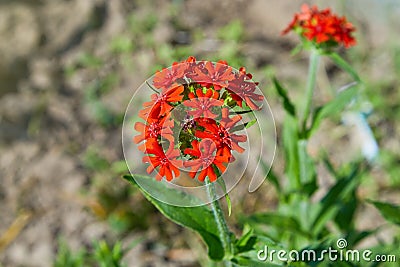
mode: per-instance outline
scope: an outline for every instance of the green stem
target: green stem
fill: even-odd
[[[316,49],[312,49],[309,61],[309,67],[307,83],[306,92],[306,96],[302,122],[302,127],[303,133],[306,133],[307,127],[307,123],[310,113],[312,101],[316,80],[319,58],[320,57],[318,52]]]
[[[209,200],[211,201],[210,204],[212,212],[218,228],[219,236],[223,246],[225,254],[225,259],[229,259],[233,255],[233,251],[231,239],[230,232],[228,228],[226,220],[218,200],[216,198],[216,192],[214,183],[210,182],[207,176],[205,180]],[[232,266],[229,260],[225,261],[225,266]]]

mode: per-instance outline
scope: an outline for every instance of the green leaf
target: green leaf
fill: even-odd
[[[325,266],[330,267],[332,262],[327,255],[322,254],[325,249],[326,251],[329,247],[333,247],[335,246],[337,241],[337,237],[329,237],[323,239],[319,241],[315,241],[308,245],[304,247],[302,247],[300,251],[299,250],[300,255],[305,251],[315,251],[315,255],[316,255],[315,261],[311,259],[313,258],[307,259],[305,259],[304,262],[305,264],[299,266],[309,266],[311,267],[316,266],[320,267]],[[337,267],[344,266],[355,266],[347,263],[346,261],[344,265],[339,261],[334,263],[334,267],[339,266]]]
[[[322,160],[324,164],[324,165],[331,175],[333,175],[336,179],[340,178],[339,174],[336,170],[333,164],[329,158],[327,153],[324,149],[324,151],[322,151]]]
[[[270,253],[273,249],[274,251],[285,250],[287,251],[287,247],[286,247],[281,244],[277,243],[265,235],[259,234],[254,235],[250,232],[248,227],[241,238],[243,240],[250,240],[245,243],[253,242],[254,239],[256,242],[251,250],[246,251],[236,254],[232,261],[236,264],[232,266],[282,266],[281,262],[277,261],[276,256],[272,258]],[[258,257],[262,257],[261,259]],[[267,254],[266,256],[265,251]]]
[[[243,124],[235,126],[236,127],[231,128],[230,132],[234,132],[242,130],[246,128],[246,129],[250,127],[256,123],[257,121],[257,119],[253,119],[255,120],[252,120]]]
[[[383,217],[388,221],[395,224],[400,226],[400,206],[389,203],[374,201],[370,200],[369,202],[375,206],[380,212]]]
[[[231,216],[232,208],[231,200],[229,196],[229,194],[226,194],[225,196],[228,208],[228,216]]]
[[[287,90],[282,87],[282,86],[276,78],[277,77],[273,77],[273,82],[276,89],[278,93],[281,97],[283,101],[284,109],[291,115],[295,117],[296,116],[296,112],[295,107],[291,101],[290,100],[287,94]]]
[[[257,120],[255,119],[251,121],[245,123],[245,127],[248,128],[249,128],[257,122]]]
[[[317,189],[315,165],[313,159],[309,155],[307,151],[307,140],[303,139],[299,139],[298,124],[295,117],[288,115],[285,118],[283,128],[283,142],[286,162],[285,173],[289,179],[289,184],[288,191],[291,192],[295,191],[304,193],[309,196]]]
[[[85,264],[85,259],[87,256],[87,251],[82,249],[77,252],[72,252],[64,240],[59,240],[59,244],[57,250],[57,254],[53,264],[53,267],[77,267],[84,266]]]
[[[172,206],[162,202],[154,198],[140,187],[134,179],[138,178],[150,184],[152,189],[156,190],[160,194],[166,195],[171,198],[182,198],[182,193],[176,190],[168,188],[160,182],[156,181],[150,177],[135,175],[135,178],[130,175],[126,175],[122,177],[140,189],[144,196],[165,216],[174,222],[197,232],[201,236],[208,247],[208,254],[211,259],[216,260],[222,260],[224,256],[224,250],[221,242],[219,238],[218,227],[211,211],[207,206],[185,207]],[[189,194],[184,196],[190,198]]]
[[[339,208],[337,215],[336,213],[335,221],[339,228],[345,232],[349,230],[354,228],[354,219],[356,210],[359,204],[359,200],[358,200],[356,192],[356,188],[354,188],[347,196],[340,200],[338,204]]]
[[[272,169],[270,169],[264,161],[260,161],[261,165],[262,166],[264,171],[269,171],[267,175],[267,179],[270,180],[275,187],[277,191],[277,192],[281,192],[281,187],[278,176],[275,173]]]
[[[243,235],[235,242],[236,254],[237,254],[253,250],[254,246],[255,245],[257,241],[257,237],[254,234],[254,230],[247,224],[245,224],[243,231]]]
[[[368,237],[377,233],[379,229],[380,228],[375,228],[377,229],[363,231],[353,230],[349,231],[345,239],[348,241],[348,247],[354,247],[361,241]]]
[[[381,263],[383,262],[372,261],[372,262],[369,266],[373,267],[372,266],[376,267],[380,266],[389,267],[398,267],[399,256],[398,255],[400,245],[400,241],[399,239],[395,239],[392,244],[379,244],[376,246],[368,249],[373,252],[371,253],[373,254],[369,257],[373,260],[376,255],[385,255],[386,257],[386,261],[383,266]]]
[[[324,226],[327,222],[335,217],[341,207],[337,204],[352,194],[356,187],[359,183],[360,173],[360,166],[356,164],[353,169],[348,176],[338,180],[336,183],[327,193],[322,199],[319,205],[319,211],[316,216],[313,223],[312,227],[314,234],[318,234],[318,233]]]
[[[222,188],[225,195],[225,198],[227,203],[228,211],[228,216],[230,216],[232,211],[232,205],[231,200],[228,193],[227,193],[225,181],[222,179],[218,179],[217,181],[218,183]],[[219,174],[219,170],[215,170],[218,172]]]
[[[298,54],[302,51],[304,47],[303,42],[299,42],[301,43],[299,44],[294,48],[291,50],[290,54],[292,57]]]
[[[357,73],[350,64],[345,61],[340,55],[334,52],[330,52],[325,54],[337,65],[345,71],[357,82],[361,82],[361,80]]]
[[[230,115],[234,115],[239,114],[237,115],[245,114],[253,112],[253,110],[249,109],[247,110],[231,111],[229,113]]]
[[[317,108],[313,115],[312,123],[310,127],[307,132],[307,137],[311,136],[319,126],[322,120],[327,117],[337,114],[343,110],[357,94],[358,92],[356,84],[349,86],[346,90],[340,92],[334,99],[325,105],[321,107]]]
[[[294,218],[290,216],[276,213],[259,213],[250,216],[246,221],[250,223],[262,224],[273,227],[278,231],[283,232],[289,232],[298,234],[306,237],[310,237],[309,233],[305,232],[302,228],[299,222]]]
[[[288,191],[295,190],[300,188],[299,167],[299,161],[298,144],[297,146],[298,140],[298,122],[294,116],[286,115],[284,120],[283,127],[283,133],[282,131],[283,139],[283,143],[285,155],[286,162],[285,169],[285,173],[289,179]]]
[[[310,196],[314,193],[317,188],[316,176],[315,165],[313,160],[309,155],[307,151],[307,140],[301,139],[303,140],[299,140],[297,144],[298,148],[299,170],[300,179],[302,187],[301,190],[303,192]]]
[[[103,240],[94,243],[94,248],[93,257],[97,264],[96,266],[105,267],[121,267],[126,265],[122,264],[122,259],[124,255],[121,242],[117,242],[113,247],[111,247]]]

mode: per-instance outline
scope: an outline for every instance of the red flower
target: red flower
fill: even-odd
[[[192,149],[190,148],[185,149],[184,153],[196,158],[192,160],[184,162],[184,167],[191,167],[191,170],[189,174],[193,179],[200,170],[198,178],[202,183],[207,175],[212,183],[217,180],[217,176],[214,170],[214,166],[219,170],[221,174],[226,170],[226,166],[224,164],[229,162],[229,157],[218,152],[216,146],[213,141],[209,139],[204,139],[200,143],[196,140],[192,141]]]
[[[347,20],[344,16],[341,18],[335,18],[335,24],[334,22],[335,29],[335,33],[333,36],[334,40],[338,43],[343,43],[346,48],[353,46],[357,43],[356,42],[355,38],[351,35],[355,30],[354,26],[349,22],[347,22]]]
[[[152,101],[143,103],[144,109],[139,112],[139,116],[143,119],[147,121],[148,118],[158,119],[160,115],[161,116],[165,115],[173,109],[172,102],[178,102],[182,100],[183,96],[182,94],[184,90],[184,86],[180,85],[179,87],[178,85],[168,90],[164,91],[160,93],[151,95]]]
[[[185,62],[190,63],[195,63],[196,62],[196,58],[193,56],[189,56],[186,60]]]
[[[248,106],[253,110],[258,110],[261,108],[253,102],[263,100],[263,96],[255,93],[257,83],[251,81],[251,74],[246,74],[243,70],[238,74],[236,74],[236,79],[232,80],[228,85],[227,89],[231,94],[232,98],[236,101],[239,106],[242,107],[242,102],[245,101]]]
[[[345,17],[340,18],[334,14],[331,13],[330,9],[318,10],[317,6],[310,7],[306,4],[302,4],[301,11],[299,14],[295,14],[293,19],[289,25],[281,33],[285,34],[292,30],[300,29],[299,30],[300,35],[311,41],[314,41],[318,44],[332,42],[335,44],[342,44],[347,48],[357,43],[351,34],[355,30],[352,24],[347,22]]]
[[[321,15],[316,15],[311,18],[311,19],[304,22],[303,27],[305,30],[303,35],[309,40],[314,40],[318,43],[322,43],[327,41],[331,39],[331,36],[335,33],[334,22],[332,18],[328,18]]]
[[[148,119],[145,124],[141,122],[136,122],[134,126],[135,130],[142,133],[134,137],[134,142],[137,144],[141,142],[150,138],[158,139],[158,137],[162,137],[166,139],[171,143],[175,142],[172,129],[174,125],[174,121],[172,119],[168,119],[168,121],[165,117],[160,120],[149,118]],[[139,146],[140,151],[145,151],[145,146]]]
[[[238,142],[245,142],[248,138],[244,135],[239,135],[231,133],[234,126],[241,120],[241,116],[236,115],[231,118],[229,116],[229,108],[222,108],[222,117],[218,126],[214,120],[208,119],[204,119],[198,120],[198,125],[204,128],[204,131],[196,131],[195,136],[203,139],[207,138],[211,139],[215,142],[218,149],[223,149],[224,153],[228,155],[227,153],[228,151],[230,156],[231,149],[241,153],[245,150],[239,146]]]
[[[305,21],[310,20],[315,16],[330,16],[331,14],[331,12],[329,8],[327,8],[323,10],[319,10],[317,6],[315,5],[314,5],[310,8],[307,4],[303,4],[301,7],[301,13],[298,14],[298,19],[301,21]]]
[[[195,81],[201,85],[207,87],[213,85],[215,90],[221,90],[221,88],[226,87],[227,83],[235,78],[232,72],[232,68],[227,65],[225,61],[220,61],[214,65],[212,62],[208,61],[205,64],[204,69],[196,68],[195,70],[196,74]]]
[[[197,62],[195,57],[191,56],[185,60],[186,67],[185,74],[185,76],[186,78],[191,79],[193,80],[196,75],[197,77],[196,70],[197,68],[201,68],[201,62]]]
[[[284,35],[288,33],[295,28],[295,27],[299,22],[298,16],[299,15],[295,14],[292,20],[289,24],[281,33],[281,35]]]
[[[154,76],[153,83],[156,88],[161,89],[159,93],[151,94],[151,101],[144,103],[139,115],[145,122],[135,122],[134,129],[140,133],[132,139],[136,144],[140,143],[139,150],[146,154],[141,161],[151,164],[147,167],[147,173],[151,173],[157,168],[156,180],[162,180],[164,176],[168,182],[180,175],[179,167],[185,166],[190,168],[189,175],[193,178],[197,176],[199,181],[203,181],[207,175],[212,182],[217,180],[218,176],[226,170],[226,165],[234,160],[232,150],[241,153],[245,150],[238,144],[247,141],[247,136],[233,133],[238,129],[237,123],[241,120],[241,115],[230,115],[228,108],[223,106],[226,101],[233,106],[242,106],[244,101],[252,110],[259,109],[255,102],[263,100],[263,96],[256,93],[257,83],[252,81],[252,75],[246,72],[244,67],[240,68],[238,73],[234,73],[226,61],[219,61],[215,64],[208,61],[197,61],[193,56],[179,63],[174,63],[172,67],[158,72]],[[174,126],[179,126],[182,131],[181,135],[174,135]],[[185,105],[187,109],[181,110],[179,104]],[[168,146],[168,151],[162,150],[164,145]],[[182,164],[182,159],[188,161]],[[221,89],[224,94],[219,94]],[[232,98],[237,102],[232,103]],[[221,115],[217,111],[221,109]],[[342,27],[346,28],[343,23]]]
[[[194,116],[194,118],[204,117],[207,118],[214,118],[218,116],[211,111],[213,107],[223,106],[223,102],[218,100],[219,95],[217,91],[213,91],[212,89],[208,89],[204,95],[202,89],[196,89],[196,95],[192,92],[188,94],[189,100],[184,102],[183,104],[188,107],[192,108],[192,110],[188,111],[188,115]]]
[[[161,146],[154,139],[150,139],[147,141],[151,144],[146,145],[146,152],[155,156],[145,156],[142,161],[145,163],[151,163],[147,169],[147,173],[152,173],[156,167],[160,167],[156,175],[156,178],[159,182],[165,175],[167,181],[171,181],[174,177],[178,177],[181,173],[177,167],[181,167],[182,163],[176,159],[180,154],[179,150],[173,148],[173,144],[170,144],[170,147],[166,153],[164,153]]]
[[[153,85],[157,88],[165,90],[169,89],[176,81],[177,80],[183,78],[187,66],[183,63],[180,63],[174,62],[171,68],[165,68],[161,71],[157,71],[153,79]]]
[[[297,14],[295,14],[292,20],[287,27],[282,32],[282,34],[286,34],[292,30],[299,26],[303,26],[304,22],[308,22],[314,18],[320,16],[329,16],[330,14],[330,9],[320,10],[315,5],[310,8],[307,4],[303,4],[301,7],[301,12]]]

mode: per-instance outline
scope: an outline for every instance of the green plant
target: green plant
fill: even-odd
[[[218,55],[214,56],[216,61],[223,58],[235,67],[243,66],[245,60],[242,52],[241,45],[240,45],[244,38],[245,34],[244,28],[242,22],[238,20],[233,20],[233,21],[221,28],[218,32],[218,36],[221,40],[221,46],[218,51]]]
[[[59,247],[57,253],[56,258],[53,265],[55,267],[76,267],[83,266],[85,259],[85,253],[87,253],[83,250],[73,253],[69,248],[65,242],[60,241],[59,243]]]
[[[102,240],[93,242],[93,246],[89,249],[81,249],[77,252],[72,252],[68,246],[64,242],[60,241],[59,247],[55,261],[53,265],[55,267],[73,267],[88,266],[111,267],[121,267],[128,266],[122,262],[123,258],[127,251],[122,248],[122,244],[119,242],[115,243],[113,246],[109,246],[106,242]]]
[[[209,164],[206,175],[199,174],[199,180],[205,184],[210,205],[199,205],[199,200],[195,197],[170,188],[150,177],[137,174],[123,176],[126,180],[138,188],[149,201],[165,216],[174,222],[198,233],[208,247],[208,256],[212,265],[237,266],[377,266],[380,262],[370,261],[333,260],[324,256],[324,251],[338,247],[343,254],[348,252],[366,238],[376,234],[377,229],[359,230],[356,226],[357,209],[368,203],[357,194],[362,181],[371,169],[370,163],[363,159],[357,159],[340,166],[335,166],[326,152],[321,152],[318,158],[311,156],[308,150],[309,141],[318,131],[322,122],[328,119],[337,119],[346,110],[359,113],[357,102],[363,82],[351,65],[334,50],[340,45],[347,48],[355,44],[355,39],[351,34],[354,28],[345,18],[331,14],[329,9],[319,10],[315,7],[303,6],[301,14],[297,14],[285,32],[295,31],[302,40],[299,52],[303,49],[309,53],[309,69],[303,98],[301,103],[292,101],[285,86],[274,76],[272,81],[285,111],[281,134],[285,165],[283,178],[272,170],[268,175],[278,194],[279,204],[275,211],[259,213],[240,218],[243,228],[241,236],[235,236],[229,228],[223,211],[216,197],[215,188],[218,183],[212,183],[224,170],[220,162]],[[211,131],[212,120],[205,123],[183,119],[177,113],[173,113],[170,124],[174,126],[180,121],[185,132],[180,135],[176,143],[172,141],[173,135],[169,128],[163,132],[159,121],[169,120],[167,113],[185,100],[196,102],[199,96],[223,100],[220,106],[239,107],[244,110],[235,109],[241,114],[252,113],[247,108],[254,110],[244,95],[241,99],[243,106],[238,104],[238,95],[225,85],[232,80],[227,79],[220,85],[210,73],[215,66],[209,66],[207,71],[199,68],[207,62],[197,63],[192,57],[158,73],[163,78],[155,77],[154,84],[148,84],[149,90],[154,90],[153,101],[145,104],[141,115],[145,117],[146,123],[138,123],[134,126],[141,134],[135,138],[136,144],[146,140],[140,149],[146,154],[142,161],[149,164],[147,171],[150,175],[158,167],[157,180],[165,178],[169,181],[181,174],[171,162],[183,155],[184,159],[202,160],[205,152],[196,150],[196,145],[202,139],[218,139],[217,135],[211,136],[204,132]],[[329,58],[354,81],[339,90],[331,100],[318,107],[313,107],[318,65],[321,57]],[[398,225],[399,206],[370,200],[388,222]],[[266,246],[276,252],[294,250],[300,253],[312,250],[315,254],[314,258],[285,257],[267,260]],[[204,79],[199,83],[178,87],[174,81],[193,79],[193,72],[180,70],[181,64],[193,64],[200,67],[194,72]],[[317,164],[322,164],[333,179],[332,185],[323,193],[319,187]],[[395,255],[398,238],[391,243],[383,243],[370,248],[371,255],[386,254]],[[239,41],[242,29],[239,22],[235,22],[225,28],[226,38]],[[197,204],[189,207],[175,206],[160,200],[160,196],[170,199],[185,199],[186,203]],[[251,77],[242,67],[235,76],[246,75],[243,88]],[[172,57],[172,52],[165,47],[161,54],[164,60]],[[192,178],[202,171],[198,168],[190,174]],[[203,105],[203,114],[212,111],[214,107],[210,107],[206,110]],[[168,151],[162,151],[161,144],[169,147]],[[396,266],[396,262],[387,262],[387,266]],[[240,127],[251,126],[250,121]],[[217,156],[224,156],[224,152],[220,151]],[[227,89],[224,94],[219,86]],[[208,71],[209,77],[202,77]],[[223,118],[214,114],[217,120]],[[191,163],[186,166],[197,166]],[[266,257],[262,259],[263,252]]]

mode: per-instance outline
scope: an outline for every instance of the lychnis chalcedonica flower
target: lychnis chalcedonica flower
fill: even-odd
[[[232,189],[242,177],[248,177],[250,183],[249,190],[253,191],[260,186],[272,162],[275,149],[275,129],[272,114],[262,92],[258,87],[258,83],[252,80],[252,75],[243,67],[237,70],[228,65],[225,61],[212,62],[208,61],[198,61],[193,57],[189,57],[186,61],[174,63],[171,67],[160,70],[139,88],[128,107],[124,123],[124,153],[131,172],[143,176],[135,176],[139,185],[152,194],[152,188],[146,188],[145,179],[152,177],[168,186],[196,196],[202,205],[205,201],[202,197],[202,190],[207,184],[219,181],[223,182],[219,191],[218,198]],[[186,206],[197,205],[180,200],[165,199],[159,194],[154,194],[155,197],[170,204]],[[265,169],[259,168],[261,160]]]

